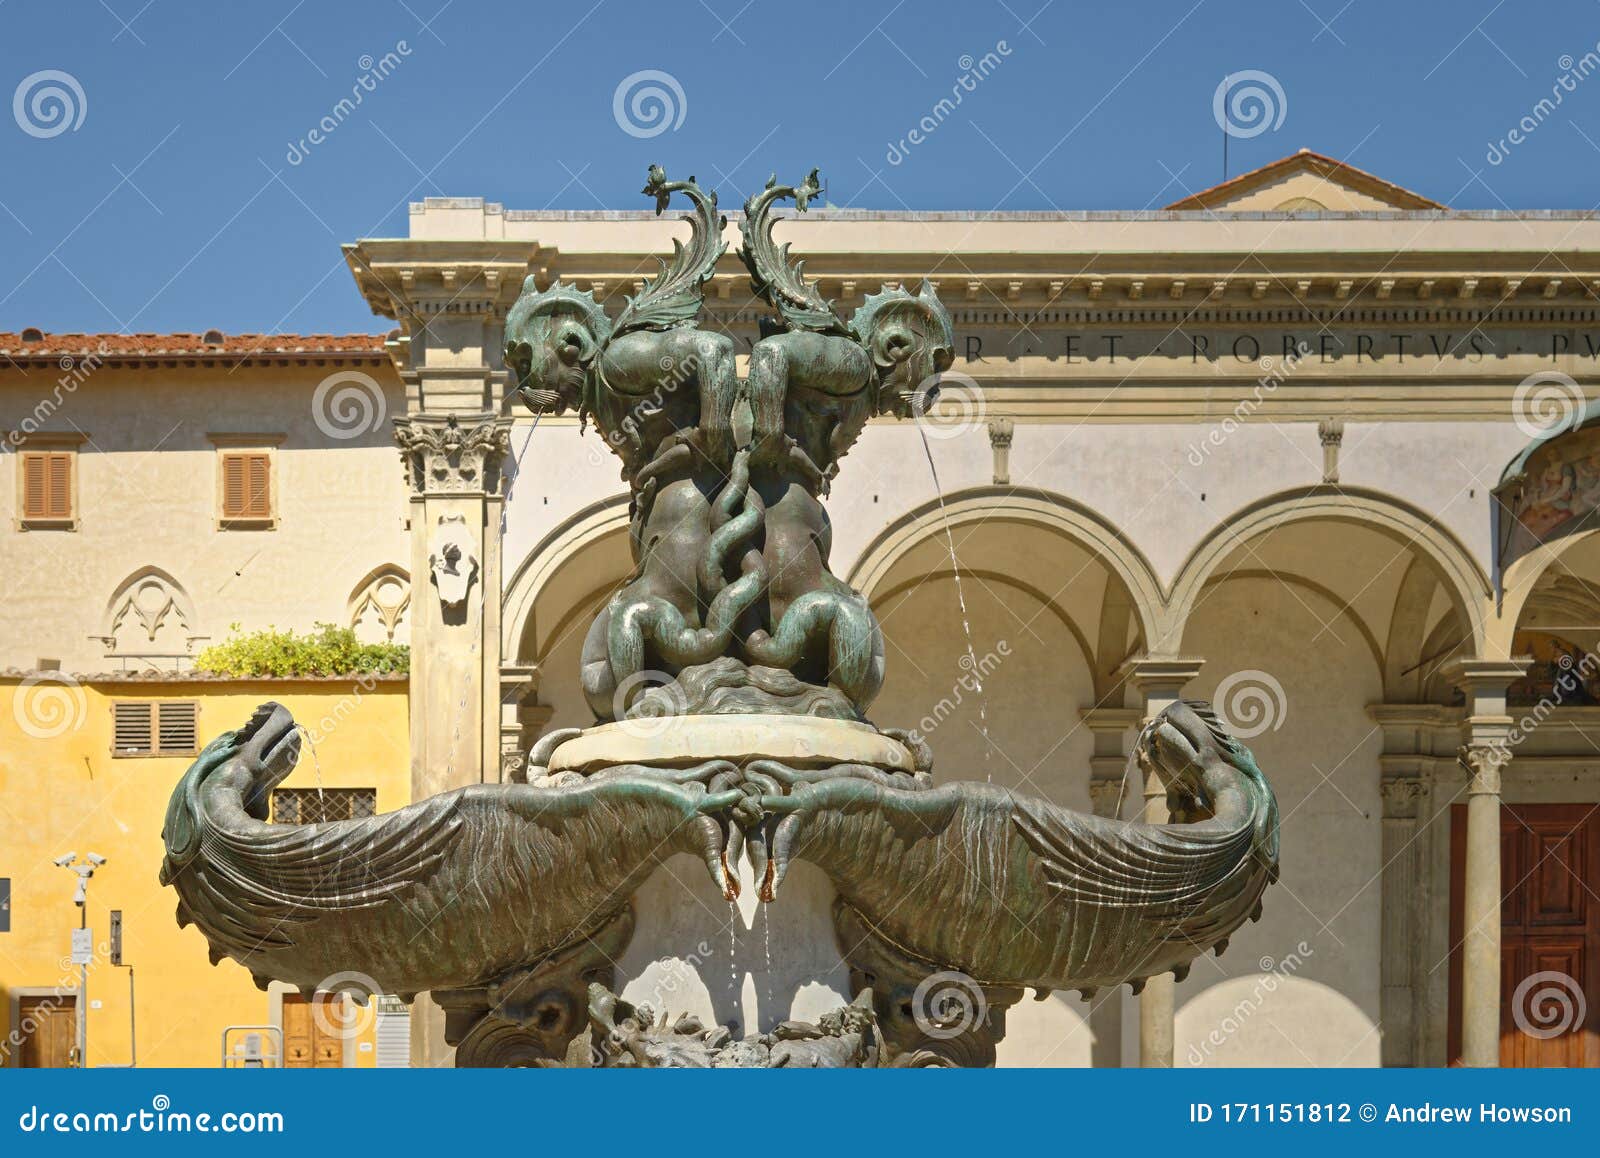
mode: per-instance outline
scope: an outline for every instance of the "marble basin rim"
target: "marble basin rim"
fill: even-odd
[[[755,759],[772,759],[797,768],[825,767],[845,763],[866,764],[892,771],[914,772],[915,760],[906,745],[860,722],[817,717],[776,714],[696,714],[624,720],[595,726],[555,747],[547,767],[550,774],[569,770],[586,772],[620,764],[686,766],[714,759],[726,759],[741,763]]]

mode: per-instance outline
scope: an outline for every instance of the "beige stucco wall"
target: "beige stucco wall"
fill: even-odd
[[[308,630],[318,621],[349,624],[351,595],[372,570],[387,564],[409,567],[405,496],[387,416],[403,411],[403,398],[392,368],[377,362],[360,370],[373,385],[371,417],[350,437],[334,437],[324,409],[322,427],[313,401],[318,385],[337,370],[330,365],[240,366],[226,360],[216,367],[133,368],[109,362],[87,376],[42,425],[40,434],[64,432],[86,436],[76,452],[78,521],[74,530],[22,530],[18,524],[18,473],[10,453],[0,460],[0,584],[10,593],[0,608],[0,667],[33,668],[40,659],[55,660],[68,672],[119,670],[122,665],[95,636],[105,630],[111,596],[130,575],[145,567],[157,567],[180,585],[194,614],[186,634],[220,642],[232,625]],[[263,435],[274,456],[275,526],[266,530],[220,530],[216,435]],[[0,427],[15,430],[54,386],[59,373],[49,364],[25,374],[13,367],[0,371]]]

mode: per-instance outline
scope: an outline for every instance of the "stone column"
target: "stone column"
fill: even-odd
[[[1502,956],[1501,925],[1501,835],[1500,830],[1501,772],[1511,755],[1505,748],[1486,744],[1463,746],[1462,758],[1471,776],[1468,789],[1462,956],[1462,1062],[1470,1067],[1496,1067],[1499,1063]]]
[[[1414,1052],[1416,1003],[1411,968],[1416,940],[1422,933],[1417,904],[1425,873],[1421,843],[1417,840],[1420,805],[1427,791],[1427,782],[1419,775],[1385,775],[1380,781],[1382,804],[1382,862],[1380,956],[1382,1039],[1380,1046],[1384,1066],[1412,1066],[1420,1063]]]
[[[468,416],[415,414],[394,420],[409,485],[413,588],[409,701],[412,800],[419,800],[451,789],[499,779],[499,616],[501,601],[501,461],[508,448],[511,420],[487,413]],[[443,1015],[426,996],[417,998],[412,1015],[412,1065],[421,1067],[447,1064]]]
[[[1526,670],[1526,661],[1474,661],[1459,662],[1450,674],[1465,693],[1467,706],[1466,734],[1460,755],[1471,777],[1468,789],[1462,956],[1462,1061],[1467,1066],[1494,1067],[1499,1065],[1501,990],[1501,901],[1502,897],[1500,816],[1502,771],[1511,758],[1510,737],[1511,720],[1506,709],[1506,687]]]
[[[1425,824],[1439,752],[1451,753],[1457,742],[1460,714],[1457,709],[1431,703],[1373,703],[1367,713],[1383,730],[1384,748],[1379,760],[1382,821],[1380,974],[1381,1064],[1387,1067],[1427,1065],[1425,1005],[1433,961],[1426,954],[1427,916],[1434,899],[1429,866],[1434,831]]]
[[[537,665],[506,664],[500,667],[500,726],[499,745],[501,782],[509,782],[520,777],[525,756],[533,740],[543,731],[553,714],[553,707],[538,703],[539,671]]]
[[[1181,697],[1184,686],[1197,675],[1204,660],[1172,656],[1148,656],[1127,661],[1122,670],[1127,682],[1142,697],[1141,721],[1148,722]],[[1148,979],[1139,998],[1140,1020],[1140,1057],[1142,1066],[1168,1068],[1174,1065],[1175,980],[1169,973]],[[1165,786],[1152,772],[1144,779],[1142,819],[1150,823],[1163,824],[1168,821]]]
[[[1014,421],[1010,418],[1002,417],[991,419],[988,424],[989,435],[993,459],[993,481],[995,485],[1010,485],[1009,457],[1014,435]]]
[[[1080,710],[1084,724],[1091,732],[1094,742],[1089,789],[1093,814],[1117,819],[1128,796],[1142,791],[1142,782],[1131,789],[1128,782],[1126,737],[1140,723],[1141,713],[1136,709],[1108,707],[1091,707]],[[1123,1044],[1123,997],[1120,987],[1101,991],[1091,999],[1088,1020],[1092,1036],[1091,1061],[1096,1068],[1114,1068],[1122,1066]]]

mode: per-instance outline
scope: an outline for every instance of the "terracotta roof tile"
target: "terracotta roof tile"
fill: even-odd
[[[0,670],[0,683],[12,681],[66,683],[88,685],[116,683],[121,684],[181,684],[214,683],[244,684],[257,683],[347,683],[364,680],[380,683],[403,683],[410,677],[404,673],[354,673],[338,675],[307,674],[288,676],[255,675],[251,676],[236,676],[196,670],[172,671],[116,671],[81,673],[68,673],[57,670],[38,670],[7,667]]]
[[[199,333],[44,333],[32,328],[19,332],[0,332],[0,358],[15,361],[95,356],[114,359],[166,358],[183,360],[207,357],[284,359],[325,356],[383,357],[386,334],[223,334],[218,331]]]

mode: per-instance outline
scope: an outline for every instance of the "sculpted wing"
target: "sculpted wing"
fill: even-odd
[[[161,880],[179,893],[178,921],[197,925],[210,943],[212,958],[232,957],[249,969],[263,987],[272,978],[310,989],[337,975],[365,974],[386,992],[407,993],[484,982],[563,950],[616,919],[650,870],[676,851],[699,854],[725,891],[728,887],[719,828],[708,812],[734,803],[738,793],[707,794],[703,781],[734,770],[724,763],[669,770],[622,766],[573,786],[474,785],[372,818],[299,826],[266,823],[267,792],[293,769],[298,747],[292,717],[280,705],[266,704],[244,728],[213,741],[180,782],[169,805]]]
[[[985,783],[958,783],[915,791],[862,776],[814,782],[773,769],[788,791],[762,800],[771,811],[787,814],[773,842],[774,888],[792,856],[824,868],[859,925],[931,970],[955,968],[988,985],[1092,989],[1172,971],[1183,974],[1198,954],[1225,946],[1228,935],[1260,912],[1260,897],[1277,872],[1277,810],[1274,796],[1247,750],[1227,736],[1203,705],[1175,705],[1141,734],[1138,755],[1161,775],[1184,823],[1157,825],[1086,815]]]

